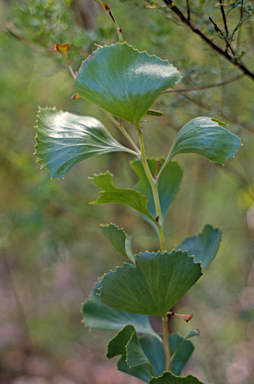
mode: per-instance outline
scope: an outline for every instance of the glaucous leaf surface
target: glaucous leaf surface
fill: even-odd
[[[134,369],[129,362],[130,359],[134,357],[128,347],[132,335],[130,326],[127,326],[112,339],[109,343],[107,357],[110,358],[120,354],[123,355],[118,362],[118,369],[122,371],[138,378],[148,383],[152,376],[151,373],[143,363]],[[142,350],[152,367],[153,376],[162,376],[165,369],[165,356],[163,346],[160,339],[150,335],[144,335],[139,338],[139,340]],[[193,343],[185,339],[177,333],[169,335],[169,342],[172,359],[171,368],[172,374],[179,375],[189,359],[194,349]]]
[[[180,130],[172,147],[167,161],[171,159],[176,155],[182,153],[195,153],[204,156],[212,162],[216,162],[222,164],[224,164],[227,158],[233,157],[237,149],[241,146],[241,139],[222,127],[222,123],[220,121],[206,117],[199,117],[191,120]]]
[[[135,258],[132,251],[131,242],[131,238],[125,233],[123,229],[119,228],[117,225],[110,223],[112,224],[102,225],[101,226],[103,233],[106,237],[112,244],[119,253],[128,258],[131,262],[135,263]]]
[[[78,72],[76,80],[78,94],[87,100],[92,102],[104,110],[115,116],[130,122],[137,126],[142,118],[162,92],[180,81],[181,76],[177,69],[171,65],[166,60],[162,60],[155,56],[151,56],[144,52],[140,52],[125,43],[122,44],[118,43],[113,45],[99,48],[88,57],[82,64]]]
[[[104,191],[100,192],[101,196],[94,202],[90,203],[93,204],[118,203],[125,204],[133,208],[147,216],[153,221],[156,222],[155,218],[153,218],[147,209],[147,198],[139,192],[129,189],[120,189],[116,188],[113,184],[113,175],[108,170],[105,174],[94,175],[94,177],[88,179]]]
[[[37,142],[35,154],[42,169],[47,169],[50,173],[51,177],[63,178],[70,169],[76,164],[81,161],[97,155],[105,154],[111,152],[122,151],[132,153],[134,152],[123,146],[115,140],[102,124],[100,121],[92,117],[80,116],[66,112],[59,112],[55,109],[45,109],[39,108],[37,118],[37,126],[35,127],[37,135],[36,138]]]
[[[100,292],[100,298],[102,302],[114,308],[125,311],[136,313],[152,315],[164,316],[191,287],[192,287],[202,274],[200,263],[194,263],[193,257],[189,257],[187,252],[175,251],[173,250],[170,254],[166,252],[162,254],[159,252],[155,254],[147,252],[136,255],[136,266],[125,263],[123,267],[118,267],[115,272],[111,271],[102,278]]]
[[[179,377],[174,375],[170,372],[165,372],[163,375],[163,376],[156,378],[152,378],[149,382],[149,384],[203,384],[205,383],[201,382],[195,377],[191,375],[189,375],[186,377]]]
[[[158,181],[158,189],[161,207],[162,216],[161,221],[163,221],[168,209],[172,202],[179,189],[180,184],[182,177],[183,172],[181,168],[177,162],[169,162],[165,167],[162,172]],[[140,181],[136,185],[134,189],[146,196],[148,200],[147,208],[150,214],[154,217],[156,217],[156,212],[152,190],[149,182],[145,173],[144,169],[140,160],[135,160],[131,162],[131,166],[138,176]],[[148,159],[148,164],[152,174],[154,176],[158,162],[158,160],[152,159]],[[152,224],[156,230],[156,225],[149,218],[142,215],[142,217]],[[161,158],[160,160],[163,164],[165,160]]]
[[[177,248],[183,251],[187,251],[189,255],[194,255],[194,262],[201,262],[202,269],[203,268],[207,267],[212,261],[215,257],[219,248],[222,236],[222,232],[218,228],[214,228],[210,225],[205,225],[202,232],[199,235],[187,238],[179,245],[178,244]]]
[[[153,330],[151,326],[147,315],[136,314],[122,311],[115,309],[104,304],[100,301],[99,296],[99,288],[101,285],[100,278],[96,285],[94,290],[90,297],[85,302],[82,307],[83,321],[85,325],[91,329],[120,330],[127,324],[132,324],[139,333],[151,334],[157,336]]]

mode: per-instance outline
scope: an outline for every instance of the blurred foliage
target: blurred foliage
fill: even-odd
[[[68,382],[79,383],[124,382],[131,379],[115,371],[103,356],[106,336],[99,332],[88,332],[81,323],[80,304],[92,291],[98,276],[124,261],[102,235],[99,223],[114,222],[133,236],[134,251],[157,251],[158,245],[155,233],[137,214],[116,205],[92,207],[87,203],[94,200],[95,187],[87,181],[87,177],[108,169],[115,175],[117,187],[131,188],[137,180],[127,162],[133,158],[129,155],[107,155],[78,164],[62,181],[50,180],[47,172],[41,172],[33,154],[35,117],[38,104],[96,117],[104,123],[119,142],[126,143],[119,132],[96,107],[79,99],[69,99],[75,91],[71,77],[60,54],[51,52],[52,45],[57,42],[70,44],[69,58],[76,70],[83,59],[95,49],[94,43],[101,45],[115,42],[117,37],[113,24],[102,7],[94,13],[94,29],[84,29],[77,10],[77,2],[44,0],[10,1],[0,0],[0,112],[1,126],[0,155],[0,236],[1,240],[0,289],[1,316],[0,321],[0,381],[4,383],[32,383],[28,377],[43,377],[42,383],[62,384]],[[244,145],[225,167],[215,166],[199,156],[179,155],[177,159],[185,171],[180,192],[171,207],[166,222],[166,237],[169,246],[177,246],[184,237],[198,233],[206,222],[223,228],[223,239],[219,254],[205,275],[180,304],[179,311],[193,313],[194,317],[190,325],[177,322],[177,327],[184,335],[194,328],[199,328],[201,335],[196,342],[196,349],[187,371],[208,382],[219,384],[252,384],[254,360],[254,273],[253,266],[254,212],[253,124],[254,118],[254,84],[249,78],[243,78],[224,86],[188,92],[167,93],[154,106],[166,114],[161,117],[147,116],[147,121],[143,123],[149,156],[158,158],[165,155],[177,132],[189,119],[199,116],[209,116],[228,122],[230,130],[241,137]],[[151,3],[139,0],[121,2],[112,0],[109,5],[123,31],[125,41],[137,48],[159,56],[178,67],[184,78],[177,88],[181,89],[215,84],[240,74],[239,70],[209,49],[199,38],[184,27],[170,10],[160,1],[157,8],[146,8]],[[223,41],[209,20],[209,16],[223,29],[220,9],[216,1],[190,1],[192,21],[221,45]],[[240,44],[238,51],[246,65],[253,67],[253,1],[245,1],[244,25],[233,33],[233,44]],[[240,2],[225,1],[229,31],[233,32],[239,22]],[[176,2],[186,14],[186,1]],[[95,356],[101,362],[94,370],[93,363]],[[126,124],[134,138],[131,124]]]

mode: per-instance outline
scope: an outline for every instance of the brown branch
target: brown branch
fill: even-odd
[[[189,0],[186,0],[187,10],[187,20],[190,21],[190,9]]]
[[[165,4],[169,6],[174,13],[178,16],[181,21],[185,24],[204,41],[208,44],[211,48],[233,64],[233,65],[237,67],[246,75],[254,81],[254,73],[253,73],[242,63],[234,57],[233,57],[226,51],[221,48],[206,36],[200,29],[184,16],[184,15],[172,0],[163,0]]]
[[[235,56],[235,53],[230,44],[231,43],[229,43],[227,38],[223,32],[218,26],[212,19],[210,16],[209,19],[214,26],[216,31],[218,31],[222,36],[225,41],[226,45],[231,51],[234,56]]]
[[[197,87],[190,88],[180,89],[167,90],[161,93],[167,93],[182,92],[186,92],[198,90],[203,90],[216,87],[225,85],[238,80],[244,77],[246,75],[239,75],[237,76],[219,83],[207,85],[205,85]]]
[[[221,11],[224,24],[225,31],[228,38],[228,31],[227,22],[225,14],[222,0],[219,0],[220,5],[220,9]]]
[[[237,35],[236,49],[236,53],[238,52],[240,45],[241,30],[241,26],[242,24],[239,26],[238,37]],[[240,16],[239,23],[242,23],[243,16],[243,4],[244,0],[241,0]]]

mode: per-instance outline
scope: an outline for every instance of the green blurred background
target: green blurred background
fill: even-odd
[[[33,155],[35,142],[35,125],[37,106],[55,106],[59,109],[95,117],[102,121],[115,137],[124,144],[124,139],[108,119],[97,107],[80,99],[70,100],[75,91],[74,83],[59,54],[51,51],[52,44],[58,42],[71,44],[70,58],[76,71],[83,60],[99,45],[115,43],[118,39],[114,27],[104,9],[91,0],[62,1],[40,0],[18,1],[0,0],[0,252],[0,384],[47,384],[138,383],[139,380],[116,371],[114,363],[105,361],[106,344],[113,333],[84,329],[80,312],[81,304],[91,292],[98,277],[125,262],[102,235],[100,224],[113,222],[122,227],[133,237],[134,251],[158,251],[158,242],[154,231],[137,213],[126,207],[117,205],[93,206],[87,204],[98,197],[98,189],[86,179],[93,174],[110,170],[115,176],[115,182],[118,187],[132,188],[138,180],[129,166],[130,155],[117,153],[90,159],[75,166],[63,180],[51,180],[47,172],[41,170]],[[168,249],[178,245],[184,238],[200,232],[206,222],[223,229],[223,239],[218,255],[205,274],[177,306],[178,313],[194,313],[192,321],[186,324],[177,319],[171,324],[171,328],[185,335],[193,328],[200,329],[200,335],[194,342],[196,349],[183,374],[190,373],[209,383],[220,384],[253,384],[254,370],[254,278],[253,255],[254,227],[254,123],[254,83],[246,77],[225,86],[199,91],[171,93],[159,98],[155,106],[166,114],[162,117],[149,117],[143,124],[148,156],[157,158],[165,156],[178,131],[189,119],[199,116],[209,116],[228,122],[230,131],[240,136],[244,144],[238,151],[234,159],[229,159],[224,167],[216,165],[197,155],[179,155],[177,159],[185,171],[180,191],[170,209],[165,228]],[[139,0],[123,2],[111,0],[109,4],[123,31],[125,40],[137,48],[159,56],[178,67],[184,78],[177,89],[217,83],[240,73],[230,64],[210,50],[175,19],[170,11],[163,8],[146,8],[148,2]],[[208,15],[221,24],[220,14],[215,1],[192,1],[194,23],[206,29],[213,40],[217,35],[209,24]],[[254,52],[253,14],[241,33],[242,49],[246,51],[243,61],[253,69]],[[230,15],[230,29],[238,22],[239,9],[233,9]],[[136,141],[135,129],[129,124],[125,125]],[[179,1],[179,7],[185,10],[186,1]],[[154,326],[159,330],[159,319],[153,319]]]

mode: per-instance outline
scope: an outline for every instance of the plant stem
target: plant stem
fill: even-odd
[[[128,133],[125,129],[123,125],[121,120],[119,120],[119,122],[116,121],[111,114],[106,111],[103,110],[104,112],[108,117],[120,130],[127,139],[134,149],[135,151],[135,155],[139,156],[140,155],[140,151],[139,149],[132,139]]]
[[[160,203],[158,189],[158,185],[157,180],[154,179],[152,175],[146,158],[144,144],[142,128],[139,126],[137,127],[139,138],[141,154],[140,159],[151,187],[153,195],[155,205],[156,213],[156,219],[158,234],[160,242],[161,252],[165,252],[166,250],[165,240],[164,236],[162,220],[161,208]]]
[[[112,13],[110,8],[106,2],[102,2],[102,5],[106,11],[107,11],[113,22],[117,31],[118,36],[120,44],[121,43],[123,43],[123,37],[122,30],[119,26],[117,22]]]
[[[163,344],[165,355],[165,371],[170,371],[171,365],[171,357],[169,344],[168,339],[168,319],[166,314],[162,319],[163,323]]]

